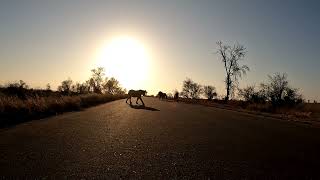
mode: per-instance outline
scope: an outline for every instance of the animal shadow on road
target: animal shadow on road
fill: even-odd
[[[132,105],[131,103],[130,107],[134,109],[142,109],[152,111],[160,111],[160,110],[155,108],[149,107],[142,105]]]

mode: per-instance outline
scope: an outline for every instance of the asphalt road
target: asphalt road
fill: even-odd
[[[320,171],[320,129],[310,127],[300,124],[256,116],[210,107],[172,102],[160,101],[154,98],[144,98],[147,108],[131,107],[122,100],[112,102],[78,112],[73,112],[45,119],[33,121],[5,129],[0,129],[0,177],[29,178],[37,177],[42,178],[105,178],[125,179],[130,178],[151,178],[164,179],[168,178],[225,179],[318,179]]]

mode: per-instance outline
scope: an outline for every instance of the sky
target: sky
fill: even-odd
[[[156,1],[130,0],[126,1],[90,0],[2,0],[0,4],[0,84],[3,84],[22,79],[33,87],[45,87],[48,82],[54,89],[64,80],[69,77],[75,81],[83,82],[89,78],[91,69],[96,68],[103,59],[109,56],[99,56],[101,50],[108,46],[117,37],[131,37],[145,53],[146,61],[138,61],[128,52],[131,46],[120,50],[122,54],[129,54],[120,60],[122,64],[126,64],[133,68],[120,69],[116,67],[112,67],[112,63],[103,63],[107,76],[116,76],[120,80],[127,81],[122,83],[127,88],[145,89],[153,95],[160,90],[170,92],[176,89],[181,91],[182,81],[188,77],[201,84],[216,86],[219,95],[225,94],[224,87],[224,75],[223,65],[216,52],[217,47],[216,42],[220,40],[228,44],[240,43],[246,47],[248,52],[243,62],[249,66],[251,70],[240,82],[240,86],[255,85],[267,81],[267,75],[282,72],[287,73],[291,85],[299,89],[306,99],[320,101],[319,61],[320,43],[320,2],[315,1],[275,0],[266,1],[262,0],[162,0]],[[135,83],[129,83],[130,77]]]

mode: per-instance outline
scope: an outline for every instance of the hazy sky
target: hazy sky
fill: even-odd
[[[267,80],[267,75],[277,72],[286,72],[292,85],[300,89],[307,99],[315,99],[320,100],[319,92],[320,88],[319,56],[320,48],[320,4],[316,1],[272,0],[228,0],[197,0],[190,1],[184,0],[138,1],[130,0],[126,1],[64,0],[23,0],[19,1],[11,0],[2,0],[0,6],[0,83],[22,79],[34,87],[43,87],[49,82],[54,88],[63,80],[69,77],[76,81],[84,81],[88,79],[91,69],[96,66],[95,54],[102,44],[117,36],[129,36],[141,42],[150,56],[150,69],[147,74],[148,78],[142,86],[150,92],[154,93],[160,90],[171,91],[175,89],[181,90],[182,81],[188,76],[198,83],[216,85],[219,94],[224,94],[224,75],[223,66],[215,52],[218,39],[230,44],[238,42],[246,46],[248,51],[245,62],[251,69],[240,85],[255,84]],[[108,75],[108,70],[113,67],[105,67]],[[135,71],[145,71],[141,68]]]

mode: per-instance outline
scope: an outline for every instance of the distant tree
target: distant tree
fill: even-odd
[[[198,99],[202,92],[202,88],[200,84],[196,83],[193,83],[192,86],[191,93],[191,97],[194,99]]]
[[[283,73],[284,74],[277,73],[273,75],[274,76],[268,75],[269,81],[269,95],[271,99],[272,102],[275,103],[280,104],[284,97],[285,91],[288,87],[288,85],[287,74]]]
[[[85,82],[80,84],[80,86],[78,86],[78,90],[77,91],[81,94],[85,94],[90,93],[90,86],[89,81],[87,81]]]
[[[51,91],[51,87],[49,83],[47,83],[46,88],[47,91]]]
[[[191,98],[195,99],[199,98],[200,95],[202,91],[201,85],[192,81],[190,78],[187,78],[187,79],[183,81],[183,89],[181,94],[185,97],[187,98]]]
[[[268,95],[272,104],[276,106],[278,105],[289,104],[293,104],[302,102],[302,98],[301,94],[298,93],[298,89],[292,88],[289,85],[289,83],[287,79],[287,74],[285,73],[276,73],[273,75],[268,75],[269,79],[269,83],[267,84],[268,90]]]
[[[229,100],[230,96],[230,94],[234,93],[234,91],[238,84],[238,78],[241,78],[243,74],[245,76],[246,72],[250,70],[248,66],[246,65],[240,65],[239,62],[244,59],[246,52],[246,48],[242,45],[238,44],[232,45],[234,46],[224,45],[220,40],[218,43],[217,41],[218,48],[217,52],[221,57],[222,62],[223,62],[226,75],[225,81],[227,94],[226,95],[225,100]]]
[[[17,81],[19,82],[9,83],[7,86],[7,87],[12,88],[29,89],[29,86],[26,84],[27,83],[22,80]]]
[[[19,80],[18,82],[10,83],[6,85],[6,89],[4,91],[5,94],[16,96],[22,99],[26,99],[28,95],[28,91],[29,87],[23,80]]]
[[[261,85],[260,87],[261,89],[257,91],[255,86],[248,86],[242,89],[239,89],[238,95],[246,101],[249,102],[259,103],[263,103],[266,102],[267,98],[266,94],[265,96],[264,86]]]
[[[191,90],[193,81],[189,78],[187,78],[187,79],[183,81],[183,86],[181,94],[183,96],[186,98],[191,98]]]
[[[269,100],[270,88],[268,84],[262,83],[261,83],[259,87],[259,93],[260,99],[264,102],[265,102]]]
[[[93,69],[91,70],[92,74],[92,77],[90,79],[90,85],[92,88],[94,93],[102,93],[102,86],[103,78],[105,74],[105,69],[103,67],[99,67],[95,69]]]
[[[173,94],[172,93],[168,93],[167,96],[168,99],[173,99]]]
[[[71,85],[71,92],[79,94],[78,90],[78,86],[80,86],[80,84],[81,83],[77,82],[76,83]]]
[[[247,86],[246,88],[240,89],[238,93],[239,93],[239,97],[243,98],[245,101],[249,101],[253,98],[252,97],[255,93],[255,87],[253,86]]]
[[[109,78],[111,79],[106,78],[105,80],[105,84],[104,82],[103,87],[105,91],[106,92],[110,94],[123,94],[123,92],[121,91],[123,91],[118,80],[113,77]]]
[[[206,96],[208,100],[212,100],[213,98],[217,96],[216,90],[215,87],[208,85],[209,86],[204,86],[203,88],[203,92],[205,96],[205,98]]]
[[[173,95],[174,93],[174,99],[177,100],[178,100],[179,96],[179,92],[176,90],[175,89]]]
[[[82,83],[76,82],[73,86],[72,90],[73,88],[73,92],[78,93],[76,94],[80,94],[80,90],[81,84]]]
[[[69,78],[66,80],[62,81],[60,86],[58,87],[58,91],[63,92],[61,93],[69,94],[71,93],[72,85],[73,81]]]
[[[299,94],[299,90],[295,88],[287,88],[285,92],[284,100],[285,104],[293,105],[294,104],[302,103],[304,101],[301,94]]]
[[[245,88],[239,90],[239,97],[242,97],[245,101],[257,103],[264,103],[267,101],[271,102],[273,106],[288,105],[292,105],[303,102],[302,96],[303,95],[299,94],[298,89],[292,88],[289,85],[289,83],[287,79],[287,74],[283,73],[284,74],[276,73],[272,76],[268,75],[268,82],[266,83],[261,83],[257,91],[255,87],[256,86],[249,86]]]
[[[19,83],[19,87],[25,89],[29,89],[29,86],[22,80],[20,80]]]

